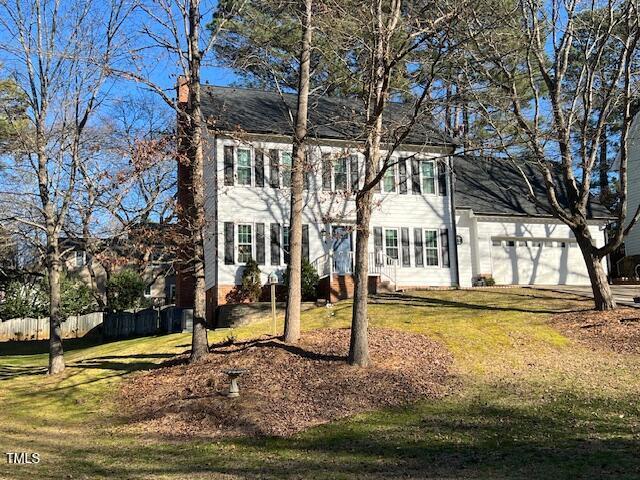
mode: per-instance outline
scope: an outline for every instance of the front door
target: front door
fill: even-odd
[[[333,226],[332,229],[333,249],[334,255],[334,271],[340,275],[348,274],[352,273],[352,251],[351,228],[344,226]]]

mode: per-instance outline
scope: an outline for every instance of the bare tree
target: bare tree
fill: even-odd
[[[61,252],[60,237],[73,201],[79,170],[84,154],[83,140],[89,122],[104,98],[105,88],[108,84],[110,67],[115,61],[122,45],[121,28],[123,20],[131,12],[125,0],[113,0],[107,3],[88,1],[76,4],[45,0],[5,0],[0,3],[0,25],[3,31],[0,47],[3,57],[13,68],[12,76],[26,99],[29,128],[21,132],[19,144],[13,151],[13,162],[2,182],[4,193],[3,217],[19,229],[27,227],[33,231],[30,236],[42,251],[47,271],[50,301],[50,335],[49,374],[61,373],[65,367],[61,334],[60,296]]]
[[[308,107],[310,86],[311,43],[312,39],[312,0],[304,0],[304,6],[305,10],[302,16],[303,32],[302,36],[299,69],[299,81],[297,101],[297,109],[293,148],[291,191],[290,236],[290,252],[288,290],[284,335],[285,343],[298,343],[300,336],[300,311],[302,298],[301,285],[302,263],[302,226],[304,202],[303,195],[305,169],[306,171]]]
[[[120,69],[116,72],[123,77],[133,80],[159,95],[162,100],[178,114],[178,157],[188,172],[184,179],[189,192],[189,202],[180,213],[181,222],[189,239],[188,256],[181,267],[183,272],[191,274],[195,280],[194,297],[194,314],[191,359],[192,363],[200,360],[209,352],[206,327],[206,303],[204,249],[204,239],[206,234],[204,180],[206,122],[202,115],[201,96],[201,69],[206,56],[216,41],[220,30],[224,27],[226,20],[225,16],[215,19],[214,28],[202,31],[202,22],[212,22],[215,3],[198,0],[148,0],[140,3],[142,15],[138,20],[141,25],[140,37],[131,52],[132,66],[127,69]],[[157,64],[162,64],[178,78],[179,86],[183,93],[176,98],[169,94],[164,84],[167,78],[167,69],[162,72],[163,78],[155,80],[154,75]],[[234,9],[241,9],[245,1],[239,1]]]
[[[347,81],[360,85],[357,95],[362,103],[363,111],[361,139],[364,143],[364,184],[356,194],[356,223],[355,284],[349,362],[354,365],[365,366],[369,364],[368,341],[368,288],[369,254],[368,247],[374,190],[388,169],[394,166],[393,155],[397,149],[420,122],[430,119],[429,113],[440,100],[431,97],[438,77],[435,71],[441,64],[444,53],[448,47],[446,40],[449,36],[449,22],[465,8],[462,1],[453,7],[447,2],[428,4],[406,0],[371,0],[353,4],[342,2],[331,2],[330,21],[322,25],[324,34],[333,36],[335,46],[333,63],[340,62],[350,66],[351,74]],[[407,98],[401,121],[387,118],[391,97],[395,95]]]
[[[599,4],[558,0],[547,2],[520,0],[515,4],[512,15],[505,19],[511,26],[507,31],[489,29],[475,17],[466,24],[476,44],[472,50],[474,75],[482,80],[473,89],[498,88],[502,93],[501,100],[506,100],[506,108],[497,109],[486,97],[476,101],[496,142],[487,146],[500,152],[520,170],[528,184],[532,200],[539,202],[522,166],[523,161],[532,163],[543,178],[550,214],[565,223],[572,231],[582,252],[590,278],[597,311],[616,308],[602,263],[605,257],[619,247],[640,216],[640,211],[627,213],[628,175],[627,171],[629,130],[632,117],[631,106],[637,88],[639,76],[637,51],[640,29],[637,0],[622,0]],[[598,160],[607,141],[607,127],[619,122],[621,126],[617,139],[619,164],[618,172],[619,192],[614,209],[615,223],[605,244],[598,246],[589,229],[589,218],[594,182],[598,173]],[[515,36],[527,49],[507,50],[504,46],[512,44]],[[502,118],[496,120],[496,110]]]

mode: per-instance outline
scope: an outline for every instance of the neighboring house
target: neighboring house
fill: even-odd
[[[640,115],[636,115],[633,120],[629,131],[628,164],[628,222],[633,216],[640,205]],[[628,257],[635,257],[630,259],[629,266],[634,267],[640,264],[640,226],[636,225],[631,231],[625,242],[625,252]]]
[[[174,257],[171,251],[163,241],[164,235],[161,233],[165,226],[154,224],[144,226],[144,231],[148,232],[150,228],[158,232],[158,236],[150,235],[151,239],[147,238],[147,234],[137,234],[135,230],[129,234],[126,238],[102,239],[94,241],[93,251],[99,252],[94,259],[90,253],[83,240],[66,238],[61,243],[65,253],[64,262],[66,271],[80,278],[96,292],[102,300],[106,303],[106,289],[108,277],[108,270],[113,273],[117,272],[124,268],[130,267],[139,272],[147,284],[144,295],[148,299],[155,305],[167,305],[175,302],[176,279],[173,268]]]
[[[492,276],[498,284],[585,284],[589,282],[581,252],[568,228],[528,198],[525,183],[509,162],[475,157],[455,157],[455,143],[422,122],[393,155],[398,164],[388,171],[375,194],[370,241],[370,283],[372,291],[431,287],[472,286],[480,276]],[[271,271],[283,278],[287,263],[290,190],[291,124],[279,94],[254,90],[203,86],[203,110],[210,125],[205,166],[207,232],[205,239],[206,283],[209,314],[240,283],[243,266],[251,256],[259,263],[265,284]],[[357,102],[321,97],[310,101],[310,148],[306,178],[303,236],[303,255],[320,273],[322,294],[331,299],[349,297],[353,287],[352,266],[355,241],[355,205],[353,192],[362,187],[363,169],[362,142],[354,136],[359,123]],[[608,214],[601,206],[593,205],[591,234],[602,244]],[[188,275],[178,274],[177,302],[180,307],[191,305],[193,284]],[[180,162],[178,168],[179,202],[189,204],[187,169]],[[404,109],[399,105],[391,105],[386,128],[402,123]],[[537,198],[545,198],[538,175],[530,171]],[[295,112],[296,97],[284,94],[285,100]],[[457,193],[450,195],[453,183]]]

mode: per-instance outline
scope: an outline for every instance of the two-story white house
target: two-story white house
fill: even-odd
[[[628,173],[628,222],[633,216],[640,205],[640,115],[636,114],[632,122],[629,133],[628,148],[628,163],[627,167]],[[628,257],[637,257],[631,266],[640,265],[640,229],[637,225],[631,231],[625,242],[625,252]]]
[[[370,243],[370,288],[374,291],[433,287],[472,286],[479,277],[493,277],[497,284],[588,284],[588,278],[582,256],[568,228],[530,200],[521,173],[507,162],[491,159],[455,156],[455,144],[430,125],[418,125],[393,155],[394,163],[375,192]],[[240,283],[244,263],[251,257],[259,263],[265,284],[272,271],[283,277],[288,259],[288,236],[292,122],[285,101],[294,112],[295,96],[248,89],[203,86],[203,110],[209,123],[205,168],[207,232],[205,242],[207,299],[210,309],[226,302],[227,295]],[[351,295],[355,223],[354,192],[362,187],[363,169],[362,145],[357,122],[358,104],[349,100],[321,97],[310,101],[310,149],[307,161],[303,238],[303,255],[317,270],[321,278],[320,292],[330,300]],[[607,213],[601,206],[593,205],[592,234],[603,243]],[[188,278],[177,279],[177,304],[188,307],[192,288]],[[393,105],[388,123],[402,123],[403,108]],[[530,169],[530,181],[539,189],[543,188],[534,169]],[[186,198],[183,186],[178,198]]]

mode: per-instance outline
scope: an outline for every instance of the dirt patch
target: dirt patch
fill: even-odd
[[[584,311],[557,315],[552,318],[552,323],[563,332],[569,336],[597,348],[611,349],[619,353],[640,353],[640,309],[628,308],[622,308],[610,312]]]
[[[328,329],[305,333],[299,346],[292,347],[270,337],[227,345],[214,346],[205,362],[192,366],[184,364],[158,369],[136,376],[124,385],[121,393],[127,414],[131,416],[134,430],[173,436],[210,437],[249,435],[289,436],[307,428],[359,413],[391,406],[402,406],[422,399],[442,397],[452,386],[447,374],[453,358],[442,345],[422,335],[386,329],[369,329],[371,367],[364,369],[349,366],[346,362],[349,342],[349,329]],[[245,368],[249,371],[240,378],[241,398],[230,399],[223,396],[228,390],[228,379],[222,371],[229,368]]]

